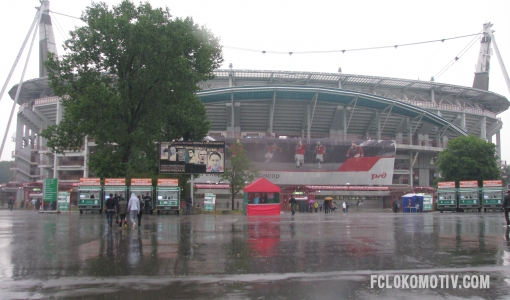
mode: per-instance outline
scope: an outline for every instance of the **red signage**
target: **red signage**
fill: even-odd
[[[459,181],[459,187],[462,188],[470,188],[474,187],[477,188],[478,186],[478,182],[475,180],[471,181]]]
[[[105,178],[105,186],[124,186],[126,185],[125,178]]]
[[[100,178],[80,178],[80,182],[79,185],[82,186],[97,186],[101,185],[100,180]]]
[[[199,189],[230,189],[230,185],[228,184],[195,184],[195,187]]]
[[[150,178],[131,178],[131,186],[151,186],[152,184],[152,179]]]
[[[305,187],[315,190],[328,190],[347,191],[388,191],[391,189],[387,186],[335,186],[330,186],[314,185],[310,185]]]
[[[159,186],[178,186],[178,179],[160,178],[159,177],[157,184]]]
[[[455,182],[451,181],[452,182],[438,182],[438,189],[449,188],[455,188]]]
[[[502,180],[484,180],[483,182],[483,186],[486,187],[503,187]]]

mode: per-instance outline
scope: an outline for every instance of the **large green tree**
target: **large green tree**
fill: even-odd
[[[226,162],[226,166],[223,174],[220,180],[228,180],[230,183],[230,188],[232,199],[231,207],[234,209],[234,200],[236,195],[245,187],[247,182],[252,182],[255,178],[259,177],[259,173],[255,166],[243,148],[242,143],[236,139],[234,143],[230,146],[228,150],[231,156],[229,161]]]
[[[12,161],[0,161],[0,184],[7,183],[12,180],[12,172],[11,168],[14,166],[14,162]]]
[[[486,180],[501,179],[501,173],[498,167],[498,158],[496,154],[496,148],[495,144],[486,141],[473,136],[458,137],[451,140],[440,154],[437,163],[437,171],[439,172],[441,181],[479,180],[478,181]]]
[[[196,140],[202,139],[210,129],[205,107],[196,95],[198,83],[213,78],[213,72],[222,62],[222,53],[219,41],[207,28],[198,25],[190,18],[172,18],[168,9],[154,8],[147,2],[136,6],[130,1],[126,0],[110,9],[105,3],[95,3],[86,9],[82,16],[87,25],[70,32],[70,37],[65,43],[66,54],[61,57],[51,56],[46,64],[53,93],[61,97],[65,113],[59,124],[48,128],[40,134],[47,139],[47,144],[59,153],[66,149],[78,149],[83,146],[86,137],[94,140],[97,145],[90,157],[89,165],[95,176],[106,177],[126,176],[134,171],[153,172],[157,170],[158,153],[156,143],[175,139]]]

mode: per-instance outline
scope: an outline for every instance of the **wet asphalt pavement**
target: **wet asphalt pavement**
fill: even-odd
[[[134,230],[107,226],[105,215],[69,213],[55,214],[40,214],[33,211],[0,210],[0,299],[283,299],[493,299],[510,299],[510,243],[502,212],[397,214],[382,212],[357,212],[325,214],[309,213],[264,217],[249,217],[242,215],[144,215],[141,227]],[[490,288],[443,287],[429,288],[379,288],[377,280],[379,275],[402,278],[413,275],[444,276],[474,277],[489,275]]]

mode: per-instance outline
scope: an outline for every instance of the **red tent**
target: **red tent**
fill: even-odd
[[[248,215],[279,215],[281,210],[280,205],[280,188],[268,180],[264,178],[260,178],[244,188],[244,201],[245,213]],[[248,194],[252,194],[255,193],[269,193],[274,195],[269,199],[269,203],[257,204],[248,204]]]
[[[279,187],[268,180],[262,177],[245,187],[243,191],[246,193],[260,192],[269,193],[278,193],[281,191]]]

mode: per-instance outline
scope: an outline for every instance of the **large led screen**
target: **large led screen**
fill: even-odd
[[[162,142],[160,145],[160,173],[192,173],[196,174],[207,173],[223,173],[225,166],[225,141],[177,141],[175,142]]]

